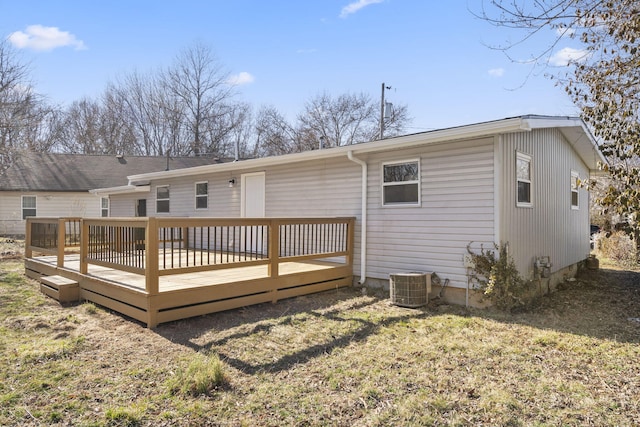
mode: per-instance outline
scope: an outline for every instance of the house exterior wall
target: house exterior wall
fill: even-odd
[[[499,240],[509,243],[510,253],[513,257],[520,272],[528,278],[533,278],[535,257],[549,256],[552,264],[551,273],[555,272],[585,259],[590,252],[589,235],[589,195],[587,189],[578,188],[578,210],[571,207],[571,171],[577,172],[581,180],[589,178],[589,170],[558,129],[541,129],[530,132],[502,135],[500,147],[502,162],[500,166],[500,191],[502,200],[501,207]],[[531,177],[532,207],[517,207],[516,198],[516,155],[517,151],[531,156]]]
[[[87,192],[31,192],[25,193],[17,191],[5,191],[0,193],[0,235],[25,235],[25,222],[22,218],[22,196],[36,196],[36,216],[43,217],[99,217],[101,213],[101,198]]]
[[[463,260],[468,245],[477,250],[482,246],[492,248],[493,242],[507,242],[521,274],[532,277],[534,258],[549,255],[554,273],[583,260],[589,252],[589,219],[587,190],[579,189],[579,209],[571,207],[571,172],[576,172],[582,180],[588,177],[588,170],[558,129],[544,129],[468,140],[447,142],[355,155],[368,164],[367,191],[368,201],[367,246],[367,279],[387,280],[390,273],[416,271],[436,272],[441,279],[449,279],[449,286],[462,292],[469,284]],[[291,217],[356,216],[354,274],[360,275],[361,207],[361,167],[345,157],[318,159],[264,167],[242,169],[243,162],[239,162],[235,171],[152,181],[150,193],[111,196],[111,216],[132,216],[137,198],[146,198],[148,216],[239,217],[241,210],[241,177],[243,173],[265,172],[265,214],[269,217]],[[382,206],[382,163],[418,160],[420,165],[420,204],[416,206]],[[531,155],[532,207],[516,207],[516,153]],[[156,213],[156,188],[162,185],[170,185],[170,213]],[[208,182],[209,194],[207,209],[195,210],[195,182]],[[235,177],[235,186],[229,188],[228,181]]]
[[[390,273],[413,271],[430,271],[450,280],[451,287],[467,287],[466,271],[462,259],[471,240],[476,245],[494,242],[494,150],[493,137],[473,140],[387,151],[357,157],[368,163],[368,179],[367,278],[388,280]],[[240,176],[244,173],[265,171],[266,217],[293,217],[356,216],[354,267],[354,275],[360,275],[361,203],[361,166],[349,160],[345,156],[273,166],[263,169],[239,169],[233,173],[227,172],[152,181],[148,200],[148,214],[158,216],[187,216],[240,217]],[[416,159],[420,161],[421,183],[421,206],[382,206],[382,187],[381,176],[383,163]],[[131,211],[135,200],[140,195],[111,195],[111,215],[116,216]],[[155,213],[156,187],[163,185],[170,185],[170,210],[169,214]],[[195,210],[195,182],[208,181],[209,193],[209,207],[205,210]],[[232,177],[236,179],[235,187],[229,189],[228,182]]]
[[[449,279],[452,287],[466,288],[468,280],[463,260],[467,245],[474,241],[474,247],[492,242],[494,238],[494,169],[493,138],[482,139],[425,146],[408,150],[379,153],[369,157],[369,186],[368,273],[371,278],[388,279],[390,273],[413,271],[435,272],[442,279]],[[381,197],[382,163],[392,161],[401,161],[420,158],[421,182],[421,203],[419,207],[383,206]]]

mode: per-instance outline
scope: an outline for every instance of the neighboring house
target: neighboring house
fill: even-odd
[[[129,176],[129,185],[95,190],[96,194],[110,197],[111,216],[133,216],[139,203],[146,203],[148,216],[268,217],[356,216],[354,275],[367,284],[385,284],[391,273],[420,271],[437,273],[443,283],[448,279],[444,295],[450,301],[464,304],[469,295],[469,270],[464,262],[468,247],[493,249],[494,242],[509,242],[509,250],[522,274],[530,279],[551,274],[551,279],[541,280],[540,287],[550,287],[576,271],[576,266],[589,255],[589,194],[578,183],[596,172],[598,161],[604,161],[584,123],[579,118],[565,117],[524,116],[391,138],[373,142],[288,155]]]
[[[167,170],[167,157],[93,155],[45,153],[28,152],[19,155],[10,168],[0,175],[0,235],[25,235],[25,218],[29,216],[50,217],[90,217],[109,216],[109,199],[97,197],[87,190],[99,187],[110,187],[127,184],[127,175],[151,172],[163,171]],[[215,159],[203,157],[184,157],[168,159],[169,170],[215,163]]]

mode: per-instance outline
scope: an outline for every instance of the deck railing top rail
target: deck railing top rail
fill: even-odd
[[[332,259],[340,258],[345,265],[353,266],[353,239],[355,218],[347,217],[317,218],[199,218],[177,217],[166,218],[144,217],[125,218],[88,218],[82,220],[81,273],[87,273],[89,263],[145,275],[149,294],[157,293],[159,276],[259,265],[267,265],[271,277],[278,277],[278,263],[289,261]]]

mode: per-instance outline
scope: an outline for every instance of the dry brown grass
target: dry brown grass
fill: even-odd
[[[608,269],[582,276],[578,281],[564,284],[559,291],[543,299],[534,311],[513,315],[434,304],[422,310],[406,309],[390,305],[385,295],[362,295],[357,289],[344,289],[180,321],[149,330],[128,319],[87,303],[65,308],[40,294],[35,283],[23,277],[19,261],[0,262],[0,425],[168,425],[275,426],[502,425],[640,425],[640,272]],[[222,360],[224,385],[208,388],[206,393],[177,393],[176,377],[181,381],[198,357]]]

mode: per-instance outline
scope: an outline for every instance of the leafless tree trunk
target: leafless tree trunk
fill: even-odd
[[[230,117],[230,102],[233,95],[233,87],[227,83],[229,76],[223,69],[221,64],[208,47],[202,44],[197,44],[190,48],[185,50],[179,54],[174,63],[164,74],[165,84],[170,93],[178,99],[180,108],[183,112],[183,119],[186,124],[193,154],[198,155],[219,150],[218,143],[234,125]]]

